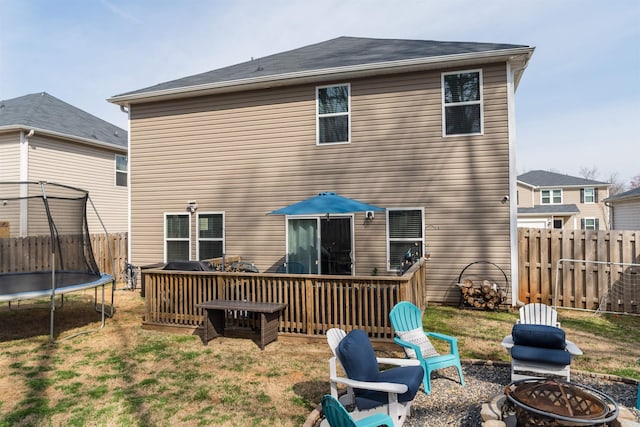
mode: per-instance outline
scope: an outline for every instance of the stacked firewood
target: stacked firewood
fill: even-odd
[[[462,302],[465,306],[481,309],[486,309],[493,310],[499,308],[499,305],[503,303],[506,297],[506,293],[495,284],[488,280],[483,280],[481,284],[475,285],[471,279],[465,279],[463,282],[458,284],[462,295]]]

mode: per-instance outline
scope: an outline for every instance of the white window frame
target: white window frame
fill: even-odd
[[[558,205],[563,203],[563,190],[561,189],[542,189],[544,190],[540,190],[540,204],[543,205]],[[549,192],[549,202],[547,203],[543,201],[543,192],[546,192],[544,191]],[[554,203],[554,193],[559,191],[560,195],[560,201],[556,203],[555,201]]]
[[[442,137],[456,137],[465,136],[484,135],[484,126],[483,83],[483,73],[482,69],[472,69],[468,70],[461,70],[441,73],[441,92],[442,114],[441,112],[442,120]],[[480,109],[480,132],[470,133],[447,134],[446,119],[446,107],[463,106],[466,105],[479,105]],[[478,73],[479,85],[479,100],[446,103],[445,90],[445,76],[459,74],[465,74],[468,73]]]
[[[352,130],[351,121],[351,87],[350,83],[339,83],[335,84],[318,86],[315,89],[316,104],[315,102],[316,122],[316,146],[330,146],[342,144],[351,144],[351,128]],[[320,89],[332,87],[336,87],[338,86],[346,86],[348,91],[347,102],[347,112],[320,114],[319,109],[319,98],[318,94]],[[348,125],[347,141],[328,142],[320,142],[320,119],[326,117],[336,117],[338,116],[347,116]]]
[[[189,260],[192,260],[192,253],[191,249],[192,245],[191,232],[191,214],[183,212],[165,212],[163,216],[164,221],[163,228],[164,259],[165,264],[167,261],[167,241],[187,241],[189,249]],[[188,238],[167,238],[167,216],[185,216],[189,218],[189,234]]]
[[[596,223],[598,222],[596,217],[585,217],[583,218],[584,224],[584,230],[597,230]],[[587,223],[588,222],[591,221],[592,223],[591,227],[590,225],[589,227]]]
[[[389,213],[392,211],[420,211],[421,223],[421,238],[419,239],[413,238],[393,239],[394,242],[414,242],[419,241],[421,245],[421,249],[423,256],[426,245],[424,209],[423,207],[404,207],[400,208],[386,208],[386,243],[387,271],[390,272],[399,271],[399,264],[401,260],[391,260],[391,252],[390,248],[392,240],[390,237]]]
[[[224,255],[226,252],[226,242],[225,237],[226,233],[225,226],[225,216],[224,212],[218,211],[213,211],[209,212],[198,212],[196,218],[196,253],[198,258],[201,259],[200,252],[200,241],[222,241],[222,254]],[[207,215],[222,215],[222,238],[200,238],[200,228],[201,224],[200,217]]]
[[[592,204],[596,203],[596,191],[595,187],[587,187],[583,188],[583,203],[586,204]],[[587,194],[588,190],[591,194],[590,195],[591,200],[587,202]]]
[[[129,167],[128,161],[128,157],[127,155],[115,154],[114,161],[114,168],[115,172],[114,177],[114,186],[119,187],[128,187]],[[126,170],[119,170],[118,167],[118,157],[120,157],[125,158],[126,162],[127,168]],[[120,185],[118,185],[118,182],[117,178],[119,173],[121,174],[125,174],[126,180],[125,179],[126,184],[124,186]]]

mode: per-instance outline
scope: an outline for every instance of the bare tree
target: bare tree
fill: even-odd
[[[579,172],[580,176],[586,179],[595,180],[599,179],[598,178],[599,172],[598,173],[597,167],[593,166],[594,167],[586,167],[582,166],[581,168],[580,166]]]
[[[640,174],[638,174],[631,178],[629,185],[629,189],[633,189],[638,188],[640,187]]]
[[[609,195],[611,196],[625,191],[625,184],[622,180],[617,172],[614,172],[609,175]]]

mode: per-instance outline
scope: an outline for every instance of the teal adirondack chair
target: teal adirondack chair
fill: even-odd
[[[322,399],[322,410],[325,417],[331,427],[376,427],[380,426],[393,427],[394,425],[390,416],[383,413],[377,413],[358,420],[354,420],[345,408],[337,399],[330,395],[325,395]]]
[[[436,370],[448,367],[457,367],[460,383],[464,387],[464,382],[458,349],[456,337],[434,332],[425,332],[422,323],[422,313],[418,307],[407,301],[402,301],[395,305],[390,313],[390,320],[396,335],[394,341],[405,349],[407,357],[419,359],[424,370],[423,388],[426,394],[431,394],[431,373]],[[442,340],[449,343],[449,354],[439,354],[430,342],[429,338]]]

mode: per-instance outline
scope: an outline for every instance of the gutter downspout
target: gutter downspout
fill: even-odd
[[[128,135],[127,144],[127,231],[128,235],[127,244],[127,262],[132,263],[131,250],[132,252],[131,244],[132,240],[131,235],[131,168],[131,134],[130,107],[128,108],[121,104],[120,109],[122,112],[127,114],[127,137]],[[114,281],[114,288],[117,281],[117,276]],[[116,276],[116,272],[114,270],[114,276]],[[144,295],[144,289],[142,291]]]
[[[510,212],[510,248],[511,282],[512,286],[511,293],[512,306],[521,305],[525,304],[519,300],[519,271],[518,248],[517,207],[517,179],[516,156],[516,139],[515,116],[515,74],[519,71],[526,69],[526,64],[520,67],[513,69],[510,62],[506,62],[507,85],[508,117],[509,153],[509,188],[510,200],[509,204]]]

